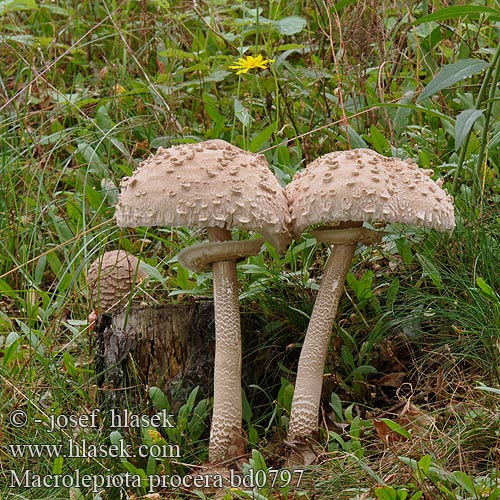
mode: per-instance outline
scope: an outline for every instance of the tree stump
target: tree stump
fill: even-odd
[[[200,386],[199,395],[207,398],[211,393],[214,359],[214,316],[213,301],[204,300],[185,304],[172,304],[157,306],[133,306],[116,311],[112,315],[104,314],[99,317],[96,323],[97,346],[95,360],[95,367],[102,396],[101,405],[105,408],[130,407],[134,400],[137,404],[137,394],[144,393],[137,386],[149,387],[154,386],[160,388],[170,399],[174,409],[181,405],[196,386]]]

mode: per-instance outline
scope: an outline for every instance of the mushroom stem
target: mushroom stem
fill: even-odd
[[[295,388],[292,404],[288,435],[288,441],[299,441],[303,438],[310,437],[317,429],[324,368],[326,360],[331,333],[343,289],[343,285],[352,261],[357,243],[344,245],[334,245],[323,275],[300,355]]]
[[[241,334],[236,265],[236,260],[217,261],[212,264],[213,274],[215,321],[215,356],[214,379],[214,403],[209,448],[209,461],[214,464],[222,462],[227,458],[233,446],[238,446],[242,441],[242,426],[241,357]],[[231,232],[227,230],[218,228],[208,228],[208,236],[210,241],[224,241],[231,240]]]

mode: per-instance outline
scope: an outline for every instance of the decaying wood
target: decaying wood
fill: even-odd
[[[123,309],[111,315],[101,315],[96,325],[97,349],[95,357],[95,365],[99,385],[102,391],[102,405],[112,407],[123,406],[128,387],[134,387],[136,392],[138,384],[146,388],[154,386],[158,387],[166,393],[174,404],[184,402],[189,394],[196,386],[200,387],[199,396],[208,397],[211,393],[214,359],[214,322],[213,301],[205,300],[186,304],[171,304],[159,306],[133,306],[129,309]]]

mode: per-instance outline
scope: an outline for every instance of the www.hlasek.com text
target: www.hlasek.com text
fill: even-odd
[[[181,450],[179,445],[167,444],[143,444],[138,446],[134,453],[132,445],[126,444],[123,439],[115,444],[99,444],[91,443],[84,438],[78,441],[70,438],[66,444],[11,444],[6,447],[12,457],[19,459],[27,457],[32,458],[40,458],[45,457],[54,458],[58,457],[71,458],[134,458],[138,457],[145,458],[150,457],[162,459],[165,458],[181,458]]]

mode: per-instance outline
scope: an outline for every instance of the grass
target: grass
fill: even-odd
[[[327,450],[320,465],[310,468],[303,498],[499,498],[498,473],[499,394],[478,389],[481,383],[493,389],[499,386],[500,279],[499,274],[499,120],[497,40],[498,2],[362,2],[298,1],[280,2],[153,2],[0,1],[0,379],[0,495],[4,498],[140,498],[144,490],[109,488],[101,494],[64,487],[10,488],[10,470],[32,470],[42,476],[57,473],[120,474],[128,471],[186,473],[189,467],[172,460],[97,458],[14,458],[10,444],[61,444],[79,430],[49,433],[44,423],[49,414],[78,414],[100,406],[93,364],[93,341],[86,322],[90,309],[84,273],[92,261],[106,250],[122,248],[136,254],[157,271],[150,285],[160,300],[182,301],[187,294],[209,294],[210,275],[186,273],[174,260],[181,247],[202,237],[200,231],[160,229],[119,230],[112,220],[120,180],[160,146],[220,138],[266,156],[283,185],[305,164],[328,151],[366,146],[385,154],[412,158],[444,180],[456,199],[458,226],[452,236],[392,227],[381,245],[360,249],[350,272],[325,373],[322,442]],[[257,455],[252,458],[255,469],[279,465],[300,344],[327,252],[306,238],[280,257],[270,250],[240,266],[244,314],[256,335],[246,341],[244,388],[246,396],[245,426]],[[183,431],[162,437],[182,448],[182,462],[199,466],[206,456],[209,402],[195,397],[175,415]],[[240,57],[259,54],[273,61],[267,70],[252,70],[238,77],[229,67]],[[429,419],[429,433],[423,433],[396,403],[409,401]],[[377,433],[373,419],[387,418],[411,430],[413,438],[405,441],[397,431]],[[102,425],[87,435],[94,443],[107,444],[120,438]],[[449,66],[463,60],[490,62],[490,68],[468,68],[461,79]],[[136,397],[146,411],[166,405],[140,388]],[[26,410],[31,425],[18,429],[7,421],[12,411]],[[131,432],[121,436],[134,447],[152,444],[152,436]],[[267,498],[301,497],[285,490],[260,492]],[[440,88],[428,98],[418,100],[431,81]]]

